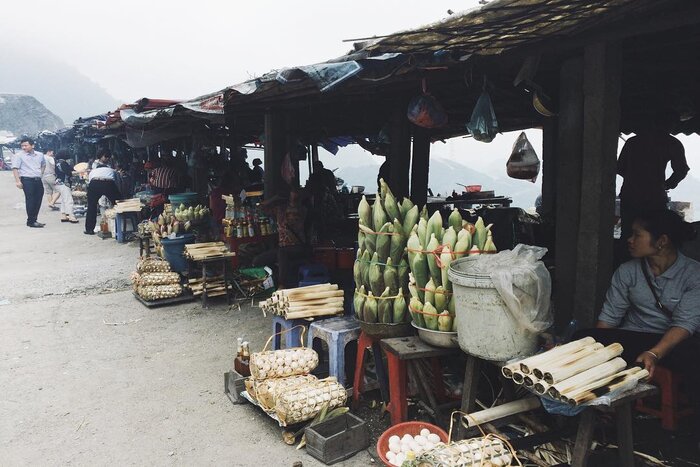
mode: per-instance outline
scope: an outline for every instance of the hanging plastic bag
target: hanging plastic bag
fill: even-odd
[[[491,142],[499,132],[498,123],[492,103],[488,92],[483,91],[477,101],[469,121],[466,126],[473,138],[478,141],[485,142]]]
[[[437,128],[444,127],[448,121],[448,117],[444,108],[437,99],[428,93],[425,78],[422,83],[423,89],[423,94],[412,99],[409,103],[407,113],[407,118],[414,124],[420,127],[427,128]]]
[[[534,183],[538,176],[540,168],[540,161],[534,149],[527,138],[525,133],[522,131],[514,144],[510,157],[507,162],[506,167],[508,176],[515,179],[528,180]]]
[[[281,175],[283,179],[287,184],[291,185],[294,180],[296,176],[296,172],[293,166],[291,160],[290,155],[288,152],[284,157],[281,169]]]

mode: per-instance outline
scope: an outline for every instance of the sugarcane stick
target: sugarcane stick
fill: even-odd
[[[631,372],[632,369],[621,372],[613,376],[609,382],[602,385],[592,387],[586,391],[580,392],[573,396],[566,396],[569,404],[574,406],[589,402],[595,399],[627,385],[632,382],[636,382],[649,377],[649,372],[645,369],[640,369],[635,366],[636,372]]]
[[[624,348],[618,343],[614,343],[604,348],[593,352],[573,362],[567,363],[559,367],[552,369],[544,373],[544,380],[550,384],[555,384],[573,376],[588,369],[606,362],[622,354]]]
[[[557,358],[549,361],[542,365],[532,368],[532,372],[537,378],[542,379],[544,378],[544,373],[550,369],[560,367],[569,363],[576,361],[593,352],[602,349],[603,345],[600,343],[595,342],[595,343],[580,348],[572,353],[561,355]]]
[[[607,377],[624,370],[627,365],[624,359],[617,357],[600,365],[595,366],[581,373],[571,377],[549,387],[548,394],[556,398],[559,394],[569,392],[573,389],[587,383]]]
[[[582,347],[595,343],[595,339],[591,337],[586,337],[554,348],[546,352],[519,361],[520,369],[524,374],[531,374],[531,366],[540,364],[559,356],[560,355],[574,351]]]

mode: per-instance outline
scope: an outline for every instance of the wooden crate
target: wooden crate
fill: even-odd
[[[315,458],[328,465],[347,459],[369,446],[369,434],[364,421],[350,412],[305,429],[307,452]]]

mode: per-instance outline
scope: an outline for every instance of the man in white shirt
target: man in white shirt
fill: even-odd
[[[21,137],[20,144],[22,151],[13,157],[12,166],[13,173],[17,188],[24,190],[27,216],[27,226],[33,228],[42,228],[45,224],[37,222],[37,219],[43,197],[44,191],[42,180],[46,165],[44,154],[34,151],[34,142],[30,137]]]
[[[88,179],[89,182],[87,190],[87,208],[84,233],[88,235],[93,235],[95,230],[99,200],[104,194],[114,204],[121,197],[116,182],[116,171],[107,165],[111,157],[111,153],[106,149],[100,149],[97,155],[100,163],[96,168],[90,171]]]

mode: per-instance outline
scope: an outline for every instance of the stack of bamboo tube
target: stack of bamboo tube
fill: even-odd
[[[620,356],[624,349],[618,342],[605,347],[590,336],[552,349],[548,351],[507,365],[502,368],[503,375],[541,395],[545,395],[573,406],[587,403],[614,390],[631,385],[649,377],[649,373],[644,369],[637,367],[626,369],[626,363]]]
[[[317,285],[277,291],[267,300],[260,302],[259,306],[265,313],[270,312],[276,315],[283,316],[287,319],[299,319],[344,314],[344,290],[339,290],[337,285],[327,283]]]
[[[224,242],[209,242],[205,243],[201,243],[185,245],[185,256],[190,259],[197,261],[212,258],[226,257],[235,256],[235,253],[230,252]]]
[[[210,297],[222,295],[226,294],[226,284],[222,275],[214,277],[207,278],[206,287],[207,296]],[[202,277],[188,280],[187,289],[188,287],[194,296],[198,296],[202,295],[205,289]],[[232,290],[232,287],[229,283],[228,288]]]

